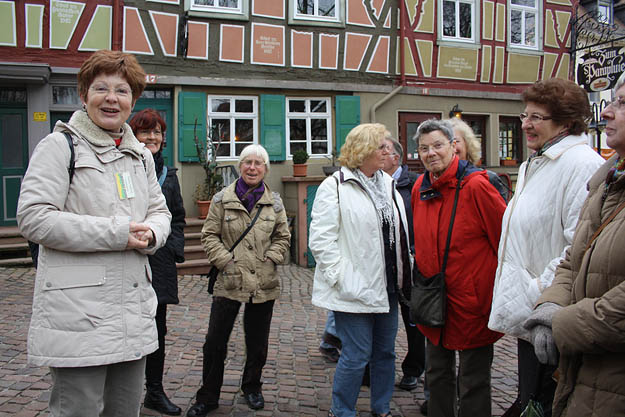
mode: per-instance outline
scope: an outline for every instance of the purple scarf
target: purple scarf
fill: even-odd
[[[235,190],[235,192],[238,197],[242,203],[250,214],[255,205],[265,192],[265,187],[263,182],[261,181],[255,188],[251,188],[242,178],[238,178]]]

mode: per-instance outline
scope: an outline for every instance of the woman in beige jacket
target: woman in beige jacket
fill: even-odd
[[[214,196],[202,230],[202,243],[210,263],[220,271],[215,284],[207,335],[203,348],[203,382],[196,396],[196,401],[188,411],[187,417],[202,417],[217,408],[223,379],[228,341],[241,304],[245,306],[243,319],[246,359],[241,387],[246,401],[251,409],[263,409],[264,400],[261,390],[261,377],[268,353],[268,341],[274,302],[280,295],[280,284],[275,265],[282,263],[288,254],[290,239],[285,209],[278,193],[272,193],[264,182],[264,178],[269,169],[269,156],[261,145],[248,145],[241,153],[239,160],[240,179]],[[230,250],[258,213],[258,218],[250,230],[232,252]]]
[[[78,74],[78,85],[84,109],[75,112],[68,123],[59,122],[52,133],[40,142],[33,153],[21,187],[17,216],[20,231],[28,239],[40,245],[31,320],[28,337],[28,358],[30,364],[50,367],[53,383],[50,399],[51,416],[138,416],[141,398],[146,355],[158,348],[155,318],[157,299],[151,284],[151,272],[147,257],[164,244],[169,234],[171,217],[157,181],[151,154],[135,137],[125,121],[145,85],[145,74],[133,56],[114,51],[98,51],[85,61]],[[72,154],[64,132],[71,136],[75,165],[74,176],[67,174]]]

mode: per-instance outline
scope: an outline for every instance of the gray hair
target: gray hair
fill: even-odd
[[[266,167],[266,174],[270,173],[269,172],[270,166],[269,157],[267,152],[263,146],[256,144],[252,144],[245,147],[240,154],[237,166],[240,172],[240,167],[242,163],[247,157],[251,155],[260,157],[263,161]]]
[[[623,72],[618,79],[616,84],[614,88],[614,94],[616,94],[616,91],[622,87],[624,84],[625,86],[625,72]]]
[[[428,119],[420,124],[413,138],[416,143],[417,148],[419,145],[419,141],[422,135],[430,133],[436,131],[440,131],[446,136],[450,143],[452,143],[454,137],[453,128],[449,121],[444,120],[434,119]]]
[[[394,151],[400,158],[401,161],[403,157],[403,148],[399,141],[396,140],[396,139],[389,135],[387,135],[384,139],[392,143]]]

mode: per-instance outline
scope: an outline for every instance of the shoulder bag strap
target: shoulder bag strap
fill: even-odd
[[[72,182],[75,170],[75,154],[72,137],[70,133],[68,131],[64,131],[63,134],[65,135],[70,151],[70,160],[68,169],[69,179],[70,184]]]
[[[167,175],[168,170],[167,166],[164,165],[162,171],[162,173],[158,180],[158,182],[161,188],[162,188]]]
[[[447,262],[452,233],[455,217],[459,193],[466,169],[466,166],[458,180],[456,188],[453,206],[450,222],[447,238],[442,267],[441,271],[444,277]]]
[[[246,229],[232,246],[229,251],[232,252],[235,248],[242,240],[251,229],[258,218],[263,207],[259,207],[255,216],[248,227]]]
[[[600,226],[595,232],[589,241],[584,251],[585,252],[588,250],[594,241],[606,226],[615,218],[617,214],[625,208],[625,202],[624,200],[612,213]]]

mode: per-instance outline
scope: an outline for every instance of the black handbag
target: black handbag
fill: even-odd
[[[207,275],[209,280],[207,289],[208,293],[212,295],[214,290],[214,286],[216,282],[219,271],[218,267],[212,266]],[[237,240],[232,246],[229,251],[232,252],[235,248],[242,240],[251,229],[259,216],[262,208],[259,207],[255,216],[249,225]]]
[[[464,170],[457,183],[445,250],[441,272],[430,277],[426,277],[420,272],[415,262],[413,272],[411,294],[409,302],[410,316],[411,322],[430,327],[439,328],[444,326],[446,321],[447,301],[445,278],[445,273],[458,199],[461,183],[464,176]]]

